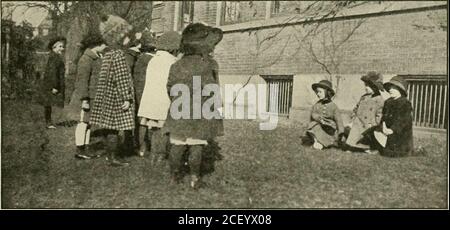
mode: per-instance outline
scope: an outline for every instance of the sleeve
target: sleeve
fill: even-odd
[[[113,57],[113,62],[112,67],[114,79],[116,86],[120,96],[121,96],[123,101],[131,101],[133,100],[133,96],[132,91],[133,91],[131,75],[128,68],[127,64],[123,55],[118,55],[115,57]]]
[[[172,101],[172,96],[170,94],[171,87],[176,84],[176,74],[175,74],[177,70],[176,69],[175,65],[172,65],[169,70],[169,74],[166,87],[167,88],[167,92],[169,96],[171,99]]]
[[[407,102],[397,107],[397,113],[395,117],[393,117],[393,119],[392,123],[390,127],[388,125],[388,128],[392,129],[394,133],[399,134],[397,133],[402,133],[404,129],[412,124],[412,117],[411,113],[412,111],[412,107],[408,100]]]
[[[92,98],[89,98],[89,83],[92,71],[92,65],[87,59],[83,58],[81,58],[78,64],[77,69],[77,79],[75,87],[77,87],[75,89],[79,90],[80,94],[80,99],[83,100],[88,100]]]
[[[321,117],[320,113],[317,112],[316,107],[317,104],[313,105],[313,106],[311,110],[311,116],[310,114],[311,121],[315,121],[319,122],[321,120],[322,116]]]
[[[363,98],[362,96],[352,111],[351,118],[352,118],[356,117],[358,109]]]
[[[58,57],[58,77],[58,81],[57,85],[58,87],[58,91],[62,91],[64,89],[65,79],[65,65],[63,57]]]
[[[337,128],[339,134],[342,133],[344,133],[344,126],[341,113],[338,107],[336,106],[335,105],[334,112],[334,118],[336,122]]]

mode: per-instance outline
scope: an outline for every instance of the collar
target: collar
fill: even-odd
[[[91,59],[95,60],[100,57],[90,49],[89,48],[85,50],[84,54],[91,58]]]
[[[323,104],[327,104],[331,102],[331,100],[327,98],[320,100],[320,103]]]

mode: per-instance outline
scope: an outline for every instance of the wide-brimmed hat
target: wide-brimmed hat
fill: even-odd
[[[332,92],[333,95],[335,93],[332,87],[332,83],[330,81],[326,80],[322,80],[317,83],[312,84],[312,89],[315,91],[317,87],[323,88]]]
[[[364,83],[365,82],[371,86],[372,88],[377,90],[380,91],[384,89],[383,86],[383,77],[380,73],[373,71],[371,71],[361,77],[361,79]]]
[[[49,42],[47,47],[48,47],[49,50],[52,50],[54,45],[56,44],[54,43],[60,42],[64,42],[64,43],[66,42],[66,38],[61,36],[56,36],[58,37],[51,38]]]
[[[389,82],[385,83],[384,82],[384,87],[386,90],[390,90],[388,89],[393,86],[399,89],[403,95],[407,96],[407,88],[408,84],[404,79],[403,77],[399,76],[394,76]]]
[[[165,51],[178,50],[180,47],[181,39],[181,35],[174,31],[170,31],[163,34],[159,37],[157,38],[156,43],[156,48],[159,50],[167,50]]]
[[[189,25],[183,30],[182,35],[182,40],[181,45],[185,53],[207,53],[211,52],[218,43],[222,40],[223,36],[223,32],[221,29],[213,27],[200,23],[194,23]]]
[[[106,15],[102,17],[102,21],[99,26],[100,32],[102,36],[108,44],[109,45],[119,45],[122,41],[123,37],[131,31],[133,27],[124,19],[118,16],[112,15]]]

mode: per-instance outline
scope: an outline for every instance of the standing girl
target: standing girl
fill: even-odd
[[[133,82],[129,68],[127,65],[125,55],[121,46],[124,37],[133,27],[124,20],[116,16],[110,15],[104,18],[100,25],[100,31],[103,37],[111,49],[103,56],[99,78],[97,83],[95,99],[94,99],[90,121],[91,125],[95,126],[104,130],[104,136],[109,157],[112,166],[127,166],[128,163],[118,158],[123,143],[124,131],[129,130],[133,130],[135,126],[134,119],[135,114]]]
[[[214,97],[220,101],[220,95],[204,95],[199,98],[193,95],[202,95],[201,91],[207,85],[219,87],[218,68],[218,63],[214,60],[210,54],[214,51],[215,46],[220,42],[223,36],[222,30],[199,23],[187,25],[182,34],[181,52],[185,55],[171,67],[167,87],[169,93],[174,85],[177,85],[189,88],[189,95],[171,95],[172,106],[177,107],[176,101],[181,101],[180,96],[191,100],[185,101],[189,105],[182,105],[189,108],[190,117],[177,119],[169,115],[165,126],[170,134],[170,143],[172,144],[169,155],[170,167],[173,181],[179,182],[183,176],[182,169],[185,153],[188,153],[188,164],[190,169],[191,179],[190,186],[193,188],[198,188],[201,181],[203,160],[207,152],[203,151],[208,144],[208,140],[212,140],[218,136],[223,135],[223,121],[218,108],[208,108],[214,116],[206,118],[203,113],[200,117],[192,117],[194,110],[199,109],[204,105],[206,101]],[[200,80],[201,87],[196,87],[194,82]],[[170,110],[177,110],[175,107]]]
[[[177,62],[177,52],[178,52],[181,40],[181,35],[173,31],[165,33],[158,38],[156,44],[157,51],[153,58],[149,62],[146,71],[146,76],[145,85],[139,108],[138,116],[141,117],[141,125],[139,135],[141,139],[140,142],[140,150],[139,155],[144,156],[147,148],[144,138],[147,131],[149,139],[164,139],[164,135],[161,130],[167,117],[170,105],[170,101],[166,86],[169,76],[169,71],[173,63]],[[165,154],[165,148],[160,148],[166,146],[160,144],[158,148],[153,151],[152,157],[157,156],[154,154]]]
[[[47,64],[45,70],[45,74],[41,86],[42,93],[41,96],[41,103],[44,107],[44,111],[46,126],[49,129],[54,129],[56,128],[52,121],[52,106],[64,107],[65,93],[65,67],[63,53],[66,39],[63,37],[58,37],[51,40],[48,45],[48,49],[50,50],[48,59]]]
[[[84,51],[78,62],[76,79],[74,92],[73,92],[71,100],[68,107],[68,119],[71,120],[80,121],[77,126],[75,133],[75,139],[77,150],[76,157],[82,159],[89,159],[95,156],[95,155],[89,153],[88,148],[90,130],[89,129],[89,117],[92,103],[95,97],[96,87],[100,71],[101,61],[101,52],[103,52],[106,47],[106,43],[100,33],[93,33],[88,35],[81,41]]]

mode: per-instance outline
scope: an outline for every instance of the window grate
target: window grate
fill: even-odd
[[[408,83],[408,98],[412,105],[413,109],[413,124],[418,127],[434,128],[439,129],[448,129],[448,110],[447,101],[448,95],[447,76],[443,75],[426,76],[408,75],[403,76]]]
[[[267,105],[266,103],[267,112],[272,113],[276,113],[281,116],[289,116],[290,109],[292,105],[293,75],[281,75],[275,76],[271,76],[262,76],[265,80],[267,84]]]

